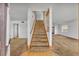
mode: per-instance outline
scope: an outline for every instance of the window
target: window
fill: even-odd
[[[62,32],[68,32],[68,25],[62,25]]]

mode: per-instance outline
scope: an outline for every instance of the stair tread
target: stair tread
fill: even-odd
[[[32,40],[32,42],[47,42],[47,40]]]
[[[45,39],[48,37],[38,36],[34,36],[31,38],[34,38],[39,39],[37,38],[41,39],[39,38],[43,39],[45,38]]]
[[[43,44],[45,45],[41,44],[43,45],[38,45],[32,44],[31,47],[48,47],[48,44]]]
[[[43,51],[44,49],[47,49],[48,47],[50,45],[48,44],[47,35],[44,27],[43,21],[42,22],[38,22],[37,20],[36,25],[35,26],[34,32],[32,37],[32,42],[31,42],[31,50],[33,50],[34,51],[34,49],[37,49],[38,52],[39,50]],[[43,48],[45,48],[43,49]],[[43,50],[42,49],[43,49]]]
[[[33,47],[29,50],[32,51],[37,52],[41,51],[40,52],[48,51],[49,50],[48,47]]]
[[[32,42],[31,45],[34,46],[42,46],[40,45],[45,46],[49,44],[46,42],[47,43],[43,42],[44,43],[37,42]]]
[[[37,38],[42,39],[47,39],[47,37],[38,37],[36,36],[31,38],[35,39],[33,38],[39,39]]]
[[[37,46],[35,45],[30,46],[33,47],[48,47],[48,45],[41,45]]]
[[[33,37],[36,36],[41,37],[39,36],[43,37],[46,37],[46,35],[42,35],[41,34],[37,35],[33,35]]]
[[[35,33],[32,35],[47,35],[44,33],[40,34],[42,33]]]
[[[32,36],[45,36],[46,38],[46,35],[39,34],[35,34]]]
[[[42,42],[44,43],[40,42],[32,42],[32,45],[48,45],[48,43],[46,42]]]
[[[49,40],[44,40],[40,39],[40,40],[33,39],[32,41],[34,41],[39,42],[37,41],[42,42],[47,42]]]
[[[32,42],[39,42],[37,41],[42,42],[47,42],[47,40],[32,40]]]

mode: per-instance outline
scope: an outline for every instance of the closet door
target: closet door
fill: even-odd
[[[5,56],[6,54],[6,44],[5,46],[6,40],[6,23],[7,17],[6,19],[7,15],[7,5],[3,3],[0,3],[0,56]]]

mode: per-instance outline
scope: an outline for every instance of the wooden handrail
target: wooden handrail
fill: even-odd
[[[30,34],[32,33],[34,24],[33,22],[32,28]]]
[[[49,8],[46,14],[47,17],[49,14]]]

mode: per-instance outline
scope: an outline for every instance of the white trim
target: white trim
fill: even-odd
[[[27,44],[28,42],[28,48],[30,48],[32,38],[33,30],[34,32],[35,23],[35,19],[34,19],[31,29],[29,24],[31,24],[32,23],[28,20],[32,19],[32,12],[31,14],[32,11],[29,7],[28,12],[28,19],[27,23],[28,27],[28,39]],[[32,33],[31,31],[32,29]]]
[[[36,20],[35,20],[32,27],[31,39],[32,41],[32,36],[34,31]],[[31,45],[31,42],[30,43]]]
[[[10,13],[9,8],[10,5],[8,3],[7,12],[7,19],[6,32],[6,44],[7,48],[6,55],[9,56],[10,56],[10,45],[9,43],[10,37],[9,33],[10,29],[9,31],[10,27],[10,18],[9,11]]]
[[[48,43],[50,39],[49,38],[49,32],[47,32],[45,21],[44,20],[44,24],[46,33],[48,39]]]
[[[6,56],[10,56],[10,43],[7,48]]]
[[[52,13],[52,7],[50,7],[49,10],[49,40],[50,38],[49,42],[49,46],[53,47],[52,46],[52,23],[53,17],[52,19],[53,14],[52,16],[53,11]]]

